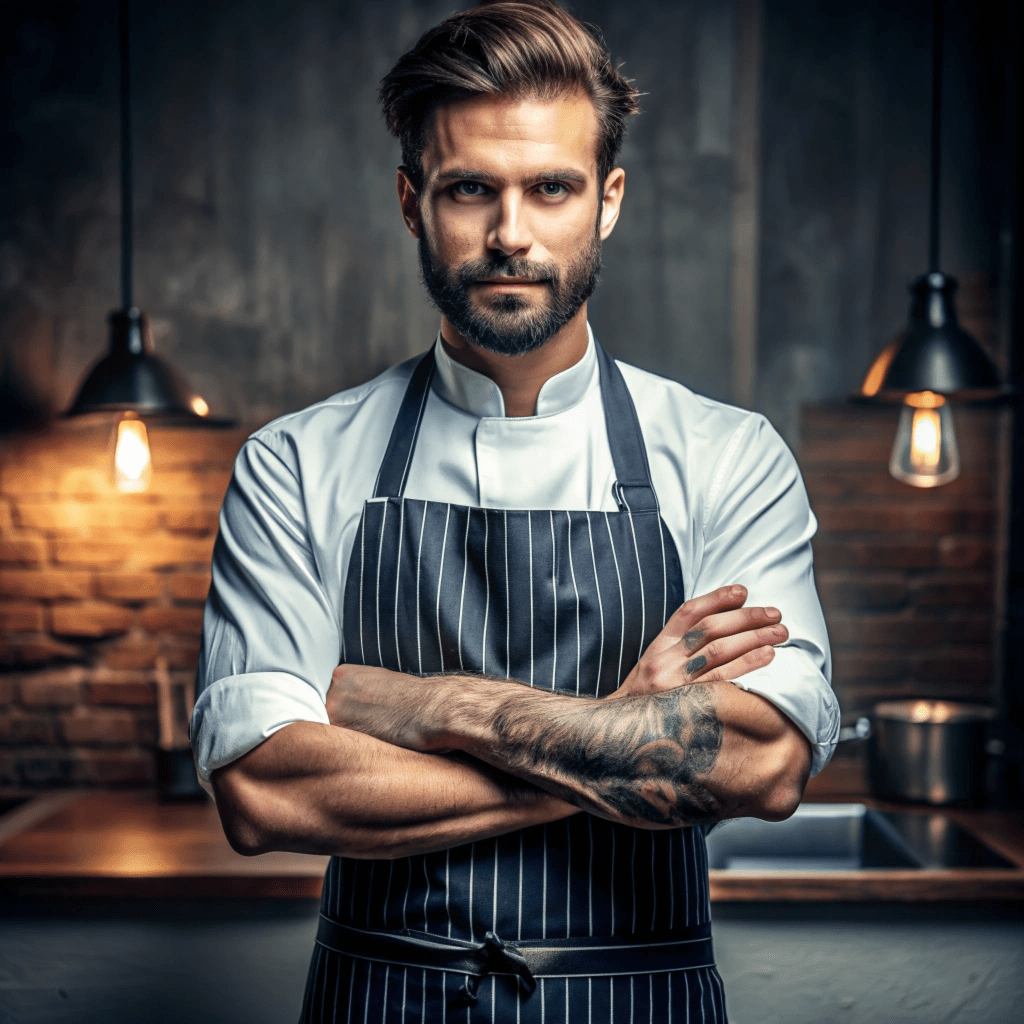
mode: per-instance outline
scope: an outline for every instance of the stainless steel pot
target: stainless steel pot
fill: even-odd
[[[985,778],[985,748],[987,727],[998,715],[994,709],[980,705],[934,700],[898,700],[875,704],[869,744],[869,774],[872,793],[877,797],[937,804],[950,804],[969,800],[983,793]]]

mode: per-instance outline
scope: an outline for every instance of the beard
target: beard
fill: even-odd
[[[451,268],[440,262],[431,248],[425,232],[421,230],[418,247],[422,277],[430,299],[460,335],[473,345],[506,356],[525,354],[540,347],[571,320],[597,287],[601,266],[601,241],[596,231],[586,247],[563,268],[552,262],[536,263],[520,257],[506,257],[499,253],[488,259],[472,260]],[[544,282],[548,297],[539,308],[534,308],[524,295],[506,294],[492,296],[483,307],[471,298],[471,287],[482,280],[499,278],[503,276]]]

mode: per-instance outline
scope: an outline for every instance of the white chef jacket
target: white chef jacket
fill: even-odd
[[[412,359],[359,386],[269,424],[252,435],[240,451],[222,508],[212,567],[212,587],[205,611],[191,737],[200,778],[231,762],[291,722],[328,722],[324,699],[340,657],[344,585],[364,501],[371,497],[386,445],[416,359]],[[738,582],[749,588],[748,604],[778,606],[790,635],[769,665],[736,679],[736,685],[764,696],[793,720],[813,745],[813,773],[828,763],[838,738],[839,708],[830,684],[830,648],[812,574],[811,538],[817,528],[793,454],[764,417],[699,396],[677,382],[619,363],[640,420],[661,513],[677,547],[687,598]],[[423,415],[405,497],[496,509],[617,510],[612,488],[615,478],[601,396],[593,335],[582,360],[543,383],[533,417],[505,417],[502,393],[492,380],[450,359],[439,340],[434,344],[437,369]]]

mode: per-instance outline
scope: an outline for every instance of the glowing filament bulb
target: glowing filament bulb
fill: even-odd
[[[207,416],[209,412],[209,407],[207,402],[201,397],[197,395],[192,398],[190,405],[193,411],[197,415],[203,417]]]
[[[931,409],[915,409],[912,420],[911,463],[917,473],[933,474],[938,467],[940,455],[941,428],[938,411]]]
[[[114,476],[116,489],[125,493],[141,492],[148,488],[152,474],[152,462],[146,427],[141,420],[127,416],[118,423],[117,437],[114,460]]]
[[[934,487],[951,481],[959,475],[959,456],[950,406],[942,395],[931,392],[909,393],[905,399],[890,460],[890,472],[897,479],[917,487]]]

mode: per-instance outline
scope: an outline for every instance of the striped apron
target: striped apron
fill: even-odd
[[[381,466],[374,497],[365,504],[346,582],[343,637],[345,660],[415,674],[470,672],[521,680],[537,687],[602,697],[618,687],[685,595],[674,541],[661,520],[636,411],[619,369],[598,345],[600,380],[620,511],[496,510],[409,499],[402,497],[434,369],[433,350],[424,355],[411,378]],[[391,933],[409,931],[479,944],[490,931],[505,941],[603,937],[634,944],[709,934],[710,908],[704,831],[698,827],[656,831],[630,828],[582,812],[573,817],[430,854],[376,861],[332,857],[325,877],[320,914],[350,927]],[[510,976],[485,976],[473,993],[465,975],[345,955],[318,941],[311,961],[302,1013],[302,1022],[533,1024],[620,1022],[725,1022],[723,983],[713,965],[638,973],[635,952],[629,973],[540,978],[532,994]]]

